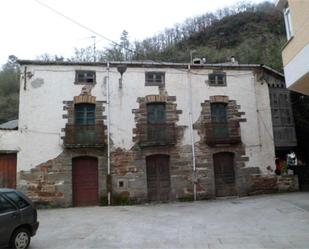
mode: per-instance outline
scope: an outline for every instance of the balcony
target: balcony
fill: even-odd
[[[222,144],[228,144],[226,145],[241,143],[240,128],[239,123],[236,119],[236,121],[229,121],[225,123],[206,123],[206,143],[210,146],[214,146]]]
[[[141,130],[139,144],[142,147],[157,146],[161,146],[172,145],[176,144],[176,131],[175,124],[147,124],[145,128]]]
[[[81,125],[67,124],[65,129],[64,146],[67,148],[72,148],[91,147],[95,147],[97,148],[104,147],[105,144],[104,125],[100,124],[94,125]]]

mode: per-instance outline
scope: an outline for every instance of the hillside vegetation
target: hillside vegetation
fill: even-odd
[[[19,71],[18,67],[16,63],[16,57],[10,56],[7,63],[5,64],[0,72],[0,124],[10,120],[17,119],[18,115],[18,111],[19,89]]]
[[[216,63],[228,61],[231,56],[235,56],[239,63],[266,64],[282,72],[281,48],[286,41],[284,25],[281,14],[272,4],[266,2],[258,5],[245,5],[237,6],[222,10],[212,14],[210,13],[186,21],[182,29],[186,30],[185,34],[179,40],[178,35],[180,27],[176,26],[172,29],[167,30],[159,35],[136,44],[138,57],[140,59],[150,59],[163,61],[190,62],[190,51],[195,50],[193,55],[199,57],[205,57],[208,63]],[[146,49],[149,47],[153,49]]]

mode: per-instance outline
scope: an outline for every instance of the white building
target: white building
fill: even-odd
[[[273,172],[275,168],[275,147],[273,129],[272,112],[270,90],[274,82],[285,83],[282,75],[267,67],[260,65],[221,64],[217,65],[189,65],[185,64],[132,62],[128,63],[87,63],[20,61],[21,67],[20,105],[18,130],[0,130],[0,171],[4,185],[12,187],[16,186],[38,202],[42,204],[66,206],[93,205],[106,202],[131,202],[160,201],[180,199],[200,199],[231,195],[246,195],[252,193],[282,190],[282,181],[288,181],[287,188],[293,191],[296,187],[293,177],[276,177]],[[293,121],[290,125],[292,131],[290,139],[284,140],[279,146],[296,146]]]

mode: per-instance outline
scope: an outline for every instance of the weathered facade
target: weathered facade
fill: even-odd
[[[273,133],[276,129],[272,118],[273,108],[271,102],[272,90],[270,82],[276,77],[283,81],[282,75],[264,66],[254,65],[223,64],[219,65],[194,65],[161,63],[81,63],[21,61],[22,70],[20,98],[19,127],[14,131],[0,131],[0,152],[17,155],[16,187],[27,193],[32,199],[44,205],[69,206],[95,205],[101,203],[140,203],[150,201],[159,201],[201,199],[298,189],[293,176],[275,176],[273,172],[275,165],[275,144]],[[289,141],[294,146],[295,135]],[[285,186],[281,187],[283,181]]]

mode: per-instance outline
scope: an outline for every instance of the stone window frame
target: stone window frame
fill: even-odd
[[[169,127],[173,127],[174,131],[175,140],[167,145],[174,145],[177,141],[178,136],[182,136],[182,131],[183,127],[176,124],[179,120],[179,115],[182,114],[182,110],[178,110],[176,102],[176,96],[159,95],[148,95],[144,97],[138,97],[137,101],[139,104],[139,109],[133,109],[132,111],[135,115],[136,128],[133,128],[133,142],[136,142],[141,145],[141,147],[157,146],[150,143],[147,143],[146,139],[147,135],[146,133],[148,125],[147,114],[147,104],[152,103],[165,103],[166,118],[166,122],[161,125],[165,125]]]
[[[208,74],[208,82],[209,86],[222,87],[226,87],[227,85],[226,73],[221,71],[213,71],[213,72]],[[220,79],[222,76],[222,80]]]
[[[147,71],[149,72],[145,72],[145,86],[161,86],[161,87],[165,85],[165,72],[161,71]],[[150,77],[151,76],[153,77]]]
[[[75,73],[75,80],[74,84],[85,84],[92,85],[96,84],[96,71],[92,70],[76,70]],[[82,80],[80,79],[79,74],[85,74],[81,77],[82,79]],[[89,74],[91,75],[86,75]]]

